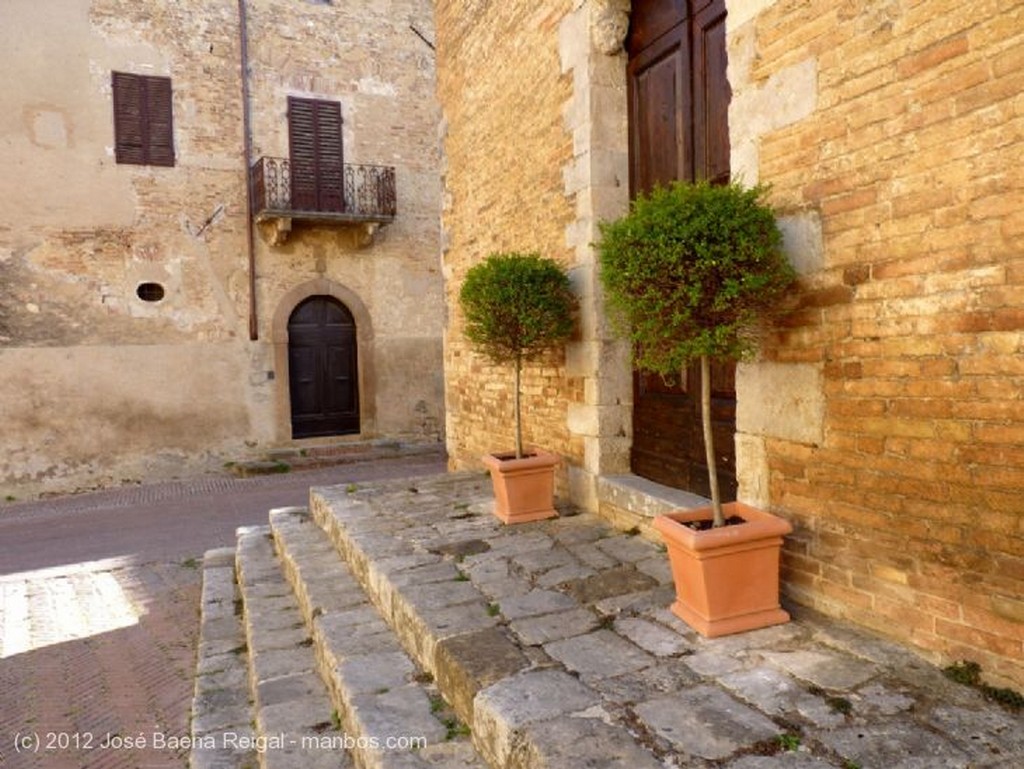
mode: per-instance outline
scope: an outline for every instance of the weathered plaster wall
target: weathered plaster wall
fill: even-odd
[[[938,0],[912,3],[895,0],[856,7],[827,0],[798,2],[730,2],[729,43],[734,168],[748,179],[769,182],[784,218],[788,249],[803,276],[801,297],[763,353],[766,363],[750,365],[739,378],[738,463],[743,468],[740,494],[783,513],[797,524],[786,558],[784,578],[790,597],[910,642],[940,659],[975,658],[992,677],[1024,683],[1024,454],[1024,370],[1024,252],[1021,248],[1024,124],[1019,76],[1024,48],[1024,3],[984,3],[965,14],[960,6]]]
[[[249,0],[254,146],[258,154],[287,156],[286,97],[290,94],[342,101],[346,161],[396,166],[399,216],[364,247],[348,233],[300,226],[281,248],[256,240],[258,342],[250,342],[238,8],[234,0],[174,3],[76,0],[51,5],[12,0],[4,4],[0,48],[6,87],[0,91],[0,152],[6,161],[0,184],[5,214],[0,225],[0,407],[6,418],[0,444],[0,489],[14,496],[178,473],[290,441],[286,361],[273,337],[273,319],[305,298],[295,287],[339,286],[367,307],[369,344],[360,348],[365,434],[437,439],[443,420],[437,159],[433,53],[409,27],[433,37],[432,5],[425,0],[336,4]],[[115,164],[110,79],[112,69],[172,78],[176,163],[173,169]],[[159,282],[167,293],[159,303],[143,303],[134,292],[143,281]]]
[[[361,414],[364,434],[438,438],[443,430],[443,369],[441,359],[443,303],[439,258],[439,182],[437,127],[440,117],[435,94],[435,53],[410,28],[433,40],[433,14],[430,0],[394,0],[386,4],[360,2],[331,5],[257,0],[250,0],[249,29],[253,66],[252,107],[255,156],[288,157],[287,96],[294,96],[341,101],[345,162],[395,166],[399,218],[376,233],[370,246],[362,244],[352,231],[297,224],[282,246],[258,240],[259,297],[262,337],[272,336],[272,317],[290,312],[305,296],[295,295],[294,287],[322,280],[360,299],[372,320],[372,335],[360,334]],[[289,416],[287,394],[278,389],[271,432],[281,437],[289,432]],[[286,365],[286,358],[278,353],[276,367],[268,357],[268,371]]]

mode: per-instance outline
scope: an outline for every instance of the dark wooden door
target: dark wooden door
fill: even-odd
[[[628,78],[631,195],[635,196],[674,180],[709,179],[720,184],[729,180],[728,106],[731,93],[726,77],[725,0],[634,0],[627,48],[629,53]],[[666,485],[708,495],[707,470],[701,425],[699,365],[670,380],[635,370],[634,375],[633,443],[630,466],[634,473]],[[715,362],[712,367],[712,421],[722,495],[727,499],[735,498],[735,363]]]
[[[357,366],[356,327],[352,315],[344,305],[330,297],[316,296],[303,301],[293,312],[288,322],[289,346],[289,378],[293,437],[298,438],[358,433],[360,429]]]
[[[292,209],[300,211],[339,212],[344,211],[342,125],[340,102],[289,97],[288,102],[289,139]]]

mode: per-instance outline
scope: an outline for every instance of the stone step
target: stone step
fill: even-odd
[[[406,769],[433,767],[456,769],[482,769],[485,765],[477,755],[463,727],[443,701],[431,679],[406,654],[328,538],[304,508],[281,508],[270,512],[271,527],[286,576],[293,589],[306,624],[311,631],[318,670],[328,685],[334,705],[346,734],[357,747],[354,754],[357,765],[366,769]]]
[[[229,463],[228,468],[235,476],[244,478],[372,461],[379,461],[417,457],[428,458],[432,457],[443,458],[445,453],[443,444],[435,442],[405,442],[388,439],[375,439],[363,441],[353,441],[300,448],[289,447],[268,450],[264,458],[241,460]]]
[[[190,766],[194,769],[254,769],[257,764],[255,751],[249,747],[254,742],[247,682],[248,657],[240,611],[240,599],[235,579],[235,548],[210,550],[204,555],[197,671],[191,717]]]
[[[249,656],[248,680],[260,769],[347,769],[352,766],[352,760],[326,688],[317,673],[312,643],[298,606],[297,600],[284,576],[274,548],[270,526],[239,528],[235,566],[242,605],[242,616]]]
[[[325,531],[409,654],[433,677],[458,716],[470,726],[475,747],[494,768],[549,769],[590,766],[652,769],[662,766],[662,757],[634,729],[635,713],[614,712],[614,705],[580,673],[588,656],[596,665],[619,666],[611,674],[627,673],[654,662],[654,656],[607,631],[593,636],[593,648],[565,648],[566,655],[579,665],[563,664],[537,643],[572,636],[575,629],[596,630],[603,618],[584,600],[534,584],[529,574],[510,570],[513,559],[528,573],[531,563],[563,570],[548,587],[597,576],[587,559],[600,565],[623,562],[592,546],[605,530],[597,527],[594,534],[569,522],[561,530],[586,558],[553,563],[551,525],[504,528],[489,512],[492,499],[489,482],[478,476],[462,475],[424,481],[390,484],[359,490],[338,488],[314,489],[310,500],[315,521]],[[642,601],[636,592],[664,587],[631,563],[615,575],[618,594]],[[615,543],[628,557],[658,555],[648,543],[638,551],[629,537]],[[778,730],[769,722],[752,724],[755,733],[774,737]],[[669,603],[662,588],[656,600]]]

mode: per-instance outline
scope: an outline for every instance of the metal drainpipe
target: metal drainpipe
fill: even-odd
[[[248,263],[249,309],[248,326],[250,340],[254,341],[258,339],[255,250],[253,212],[254,206],[251,168],[252,164],[252,139],[249,86],[248,55],[247,14],[245,0],[238,0],[241,70],[244,144],[244,169],[246,184],[246,220]]]

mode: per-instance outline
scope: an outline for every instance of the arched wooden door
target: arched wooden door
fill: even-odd
[[[635,196],[671,181],[705,179],[720,183],[730,180],[728,108],[731,93],[726,76],[725,0],[634,0],[628,41],[628,81],[631,196]],[[707,471],[701,426],[699,365],[670,381],[638,371],[634,373],[633,444],[630,469],[636,474],[670,486],[708,495]],[[715,362],[712,373],[712,417],[721,489],[724,499],[735,498],[735,365],[730,362]]]
[[[300,303],[291,314],[288,324],[288,349],[292,436],[298,438],[358,433],[360,429],[357,365],[356,327],[352,314],[342,303],[329,296],[313,296]]]

